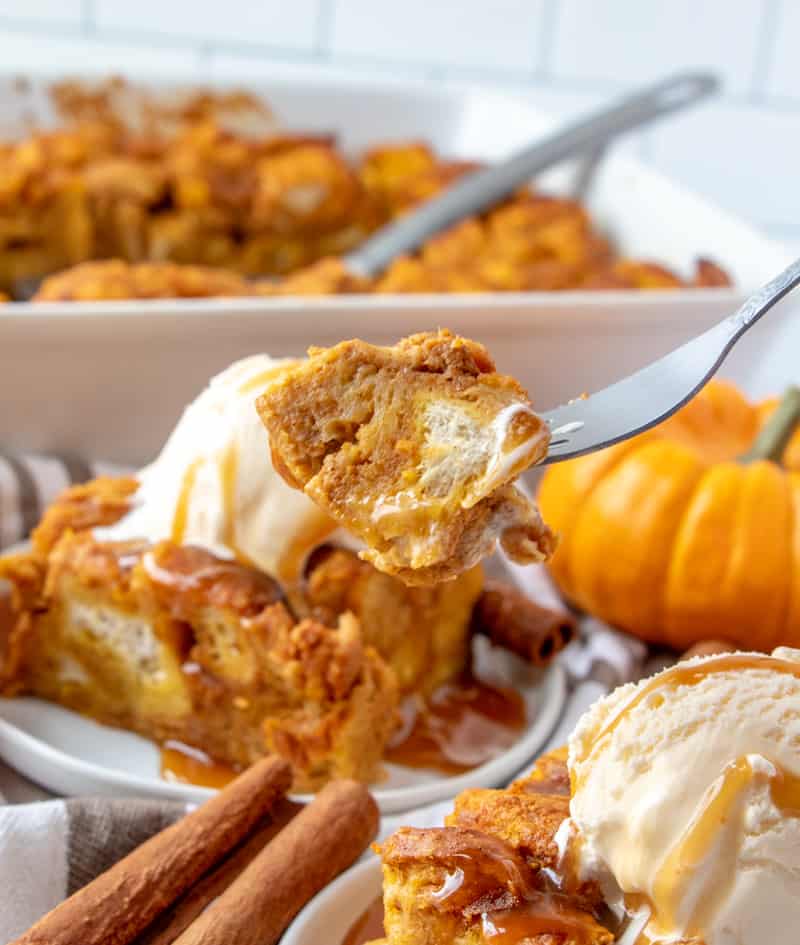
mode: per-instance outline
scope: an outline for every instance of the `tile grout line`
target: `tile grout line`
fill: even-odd
[[[82,27],[84,34],[92,34],[96,28],[96,19],[95,0],[81,0],[81,15]]]
[[[98,27],[96,19],[96,0],[81,0],[82,18],[78,24],[56,21],[47,23],[11,16],[0,16],[0,26],[8,32],[67,39],[82,37],[90,41],[194,51],[203,66],[217,54],[244,58],[264,54],[274,56],[276,64],[309,65],[323,63],[345,70],[375,69],[389,76],[481,83],[520,93],[529,93],[538,87],[554,93],[606,93],[624,92],[632,83],[611,78],[588,79],[552,76],[551,50],[558,25],[559,11],[555,0],[543,0],[542,28],[539,32],[539,66],[531,73],[519,69],[508,70],[461,65],[448,66],[429,61],[415,62],[403,59],[388,59],[355,54],[333,55],[330,49],[331,32],[335,14],[335,0],[320,0],[318,16],[314,25],[315,40],[311,49],[234,40],[186,39],[177,34],[155,32],[146,29],[130,30]],[[779,24],[779,0],[764,0],[763,16],[749,93],[728,95],[717,99],[722,104],[753,108],[766,113],[800,114],[800,99],[785,95],[770,95],[766,87],[774,44]]]
[[[538,63],[534,71],[534,77],[538,79],[544,79],[552,81],[552,51],[557,33],[559,14],[559,6],[556,0],[542,0],[541,28],[539,32],[537,44],[537,53]]]
[[[335,5],[334,0],[319,0],[318,8],[313,30],[314,34],[314,41],[313,46],[317,59],[328,61],[331,57],[331,46],[335,16]]]
[[[753,103],[764,104],[768,98],[768,86],[773,56],[775,49],[780,12],[780,0],[762,0],[762,12],[760,25],[750,81],[750,97]]]

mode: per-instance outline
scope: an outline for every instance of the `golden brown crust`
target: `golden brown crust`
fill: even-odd
[[[484,583],[481,568],[475,568],[445,585],[411,588],[380,572],[349,550],[322,546],[315,552],[308,565],[304,585],[288,587],[292,613],[298,618],[309,617],[327,626],[336,627],[340,616],[350,610],[360,621],[364,643],[374,648],[395,672],[401,691],[427,693],[460,673],[468,657],[471,611]],[[208,569],[208,553],[198,548],[180,548],[167,542],[154,551],[150,560],[164,572],[158,580],[156,567],[151,570],[152,588],[160,603],[180,620],[180,602],[203,585],[215,595],[215,603],[227,604],[218,597],[240,586],[239,612],[244,616],[255,601],[267,602],[282,595],[267,576],[237,565],[228,570],[228,581],[208,580],[212,573],[217,579],[225,573],[225,564],[217,559],[215,568]],[[138,482],[132,478],[101,478],[67,489],[49,506],[34,534],[34,544],[39,554],[46,555],[66,531],[80,532],[97,526],[113,524],[129,510]],[[206,578],[180,584],[175,593],[176,580],[170,581],[170,572],[196,573],[206,568]]]
[[[539,758],[530,772],[510,785],[509,790],[513,793],[553,794],[569,797],[570,793],[570,779],[567,764],[568,750],[567,745],[547,753]]]
[[[43,608],[44,585],[46,574],[46,566],[44,560],[33,554],[0,555],[0,693],[6,696],[13,695],[23,687],[25,657],[33,631],[35,616]]]
[[[349,550],[322,546],[314,554],[309,562],[303,593],[290,595],[295,613],[309,615],[327,625],[334,625],[340,614],[350,611],[358,615],[365,643],[376,648],[394,671],[402,692],[431,693],[437,686],[458,675],[467,663],[470,643],[470,615],[483,585],[482,569],[474,568],[450,582],[428,587],[408,587],[396,579],[380,572]]]
[[[278,281],[258,281],[252,285],[253,293],[258,295],[303,296],[323,296],[339,294],[363,293],[369,291],[370,284],[369,280],[350,271],[342,260],[332,257],[327,257]]]
[[[491,926],[506,927],[510,921],[518,932],[518,940],[533,945],[611,945],[614,936],[598,922],[592,910],[593,904],[580,895],[553,889],[548,879],[511,844],[485,831],[453,826],[427,829],[402,828],[381,846],[384,878],[384,923],[390,945],[413,945],[419,941],[439,945],[481,945],[492,941]]]
[[[547,427],[533,412],[525,392],[514,379],[497,373],[485,347],[444,330],[408,337],[389,349],[355,340],[326,350],[310,348],[309,359],[277,377],[257,400],[257,408],[269,434],[274,465],[290,485],[302,489],[338,522],[362,538],[369,546],[363,557],[409,584],[429,584],[451,578],[477,563],[500,538],[506,551],[521,562],[542,560],[550,554],[555,543],[532,504],[510,485],[519,472],[545,455],[548,439]]]
[[[47,555],[66,531],[71,530],[77,532],[92,528],[114,524],[129,511],[131,497],[138,488],[138,481],[131,477],[100,477],[83,484],[75,485],[63,491],[45,511],[39,524],[32,534],[33,547],[40,555]]]
[[[166,262],[148,262],[129,264],[119,259],[85,262],[45,279],[33,298],[36,302],[174,298],[233,297],[252,294],[247,282],[237,273],[218,267],[183,265]]]
[[[500,838],[482,831],[461,827],[447,826],[442,828],[400,828],[380,848],[382,862],[389,867],[400,868],[433,865],[448,871],[468,868],[467,881],[437,904],[440,911],[472,916],[493,909],[509,908],[522,899],[526,891],[535,884],[534,872],[512,846]]]
[[[504,840],[520,853],[531,866],[537,869],[557,867],[558,851],[553,841],[554,834],[565,818],[569,816],[569,798],[556,795],[512,794],[506,790],[470,789],[459,794],[456,799],[454,811],[444,822],[449,826],[467,828],[484,832]]]
[[[52,89],[52,99],[63,125],[54,131],[34,131],[21,141],[0,143],[0,290],[18,290],[25,283],[86,261],[119,258],[113,270],[88,268],[48,281],[36,298],[72,300],[290,293],[317,295],[344,292],[453,292],[716,286],[731,282],[717,265],[700,259],[695,277],[684,280],[660,266],[620,258],[577,202],[522,190],[482,216],[472,218],[433,238],[416,256],[397,259],[379,279],[365,280],[333,274],[331,266],[313,264],[348,253],[379,227],[435,195],[478,164],[444,159],[422,141],[377,145],[353,162],[330,135],[286,132],[278,127],[266,104],[245,92],[198,90],[183,101],[161,101],[122,81],[94,84],[64,83]],[[238,278],[291,275],[309,269],[276,288],[264,281],[248,285]],[[157,264],[153,270],[129,268],[141,263]]]

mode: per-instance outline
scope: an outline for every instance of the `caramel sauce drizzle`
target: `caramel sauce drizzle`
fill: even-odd
[[[470,770],[490,760],[509,748],[517,740],[527,721],[524,701],[516,691],[483,680],[467,671],[455,680],[440,687],[427,701],[413,696],[402,707],[404,725],[398,735],[390,744],[384,756],[386,761],[408,767],[432,769],[448,774],[459,774]]]
[[[341,945],[363,945],[374,940],[383,938],[385,934],[384,925],[384,909],[382,897],[377,897],[359,917],[348,932]]]
[[[496,945],[516,945],[542,935],[561,936],[572,945],[591,945],[595,940],[594,933],[587,923],[586,914],[572,908],[565,897],[545,892],[540,894],[515,909],[483,913],[481,917],[483,936]]]
[[[185,783],[218,789],[223,788],[238,776],[241,769],[215,761],[201,750],[178,741],[170,740],[165,742],[161,750],[161,775],[164,780],[174,783]]]
[[[240,559],[240,553],[237,547],[235,530],[236,492],[239,457],[237,446],[233,443],[228,446],[223,455],[219,465],[219,470],[221,482],[223,507],[223,533],[222,538],[223,544],[231,550],[237,558]]]
[[[222,542],[233,554],[240,563],[252,567],[253,563],[239,548],[236,541],[236,497],[238,478],[239,455],[236,443],[231,443],[218,461],[223,510],[222,519],[223,525]],[[184,474],[173,517],[171,539],[176,544],[183,544],[185,539],[192,496],[198,473],[204,457],[198,457],[189,465]]]
[[[737,865],[735,853],[740,844],[740,836],[744,828],[741,813],[747,790],[760,775],[746,756],[731,763],[712,787],[704,807],[666,858],[657,873],[653,884],[652,899],[638,896],[626,905],[629,912],[635,911],[643,902],[648,905],[652,916],[647,928],[640,938],[641,945],[654,945],[677,930],[689,937],[702,937],[720,902],[726,899],[736,879]],[[715,874],[712,895],[701,894],[692,914],[687,918],[679,914],[686,879],[695,875],[718,842],[724,843],[726,839],[732,848],[719,857],[724,875]],[[785,817],[800,817],[800,779],[773,764],[776,773],[768,779],[773,803]]]
[[[492,887],[509,891],[520,901],[511,909],[490,909],[479,913],[483,936],[497,945],[515,945],[540,935],[561,935],[572,945],[593,945],[594,935],[587,913],[575,908],[567,895],[560,890],[561,877],[540,871],[531,873],[512,850],[507,857],[499,847],[496,851],[483,846],[477,856],[466,850],[457,856],[458,868],[448,873],[441,887],[431,898],[438,908],[463,909],[486,898]]]
[[[185,536],[188,517],[188,512],[192,493],[202,458],[198,456],[185,471],[174,513],[171,534],[172,541],[177,544],[181,544]]]
[[[270,368],[255,375],[242,383],[238,388],[238,392],[243,395],[258,391],[260,393],[275,376],[287,369],[288,364],[277,364]]]
[[[572,908],[565,897],[554,892],[525,888],[526,901],[515,909],[488,911],[480,915],[483,936],[497,945],[516,945],[538,935],[563,935],[570,945],[593,945],[593,934],[586,921],[586,914]],[[358,918],[340,945],[362,945],[385,936],[383,899],[377,898]],[[443,903],[457,897],[467,905],[472,898],[478,898],[483,890],[474,888],[470,891],[472,869],[467,866],[468,857],[463,856],[465,866],[448,873],[440,890],[433,894],[433,903]],[[480,866],[474,862],[475,882],[479,883],[477,876]]]
[[[771,794],[774,805],[786,817],[800,818],[800,777],[789,773],[775,765],[777,773],[770,783]]]

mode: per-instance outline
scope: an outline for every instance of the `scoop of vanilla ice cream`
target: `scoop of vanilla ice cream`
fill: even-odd
[[[572,786],[568,848],[582,876],[599,879],[610,900],[633,910],[648,907],[652,914],[643,942],[701,941],[705,945],[796,945],[800,930],[800,650],[779,649],[772,654],[730,654],[686,661],[648,680],[620,688],[593,706],[583,717],[570,741],[569,764]]]
[[[237,362],[211,380],[207,388],[187,407],[157,459],[138,474],[139,485],[131,512],[112,527],[94,530],[98,537],[114,540],[143,538],[153,542],[169,538],[182,543],[200,545],[224,557],[237,557],[282,580],[294,579],[308,551],[333,532],[336,525],[301,492],[289,487],[272,466],[267,435],[255,409],[255,399],[275,374],[295,362],[273,359],[261,353]]]

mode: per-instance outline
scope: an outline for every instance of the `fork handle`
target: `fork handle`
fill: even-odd
[[[505,161],[467,175],[440,195],[385,227],[344,259],[351,272],[366,276],[377,276],[397,256],[415,250],[430,237],[468,216],[487,209],[529,181],[536,174],[568,158],[606,143],[616,136],[695,103],[717,90],[719,83],[713,75],[702,73],[687,73],[669,78],[633,94],[585,119],[576,122],[524,149]]]
[[[800,284],[800,259],[797,259],[779,274],[747,298],[738,311],[717,326],[727,332],[730,336],[727,344],[721,353],[720,361],[726,356],[739,337],[785,296]]]

